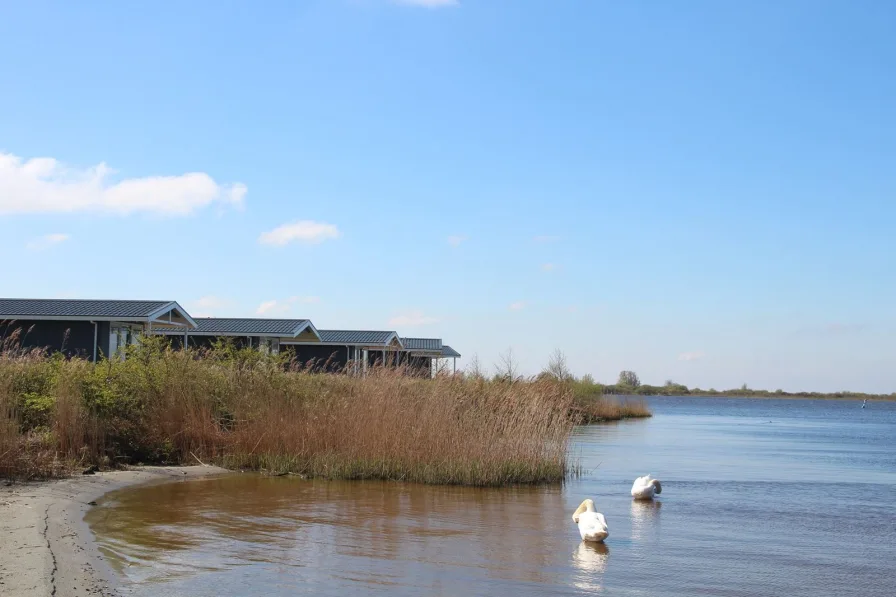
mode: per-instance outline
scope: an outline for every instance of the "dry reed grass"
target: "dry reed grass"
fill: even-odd
[[[167,350],[159,342],[149,341],[131,350],[126,361],[107,361],[94,365],[86,361],[11,351],[0,354],[0,476],[26,478],[55,476],[87,464],[109,465],[134,463],[216,463],[227,467],[343,479],[384,479],[431,483],[477,485],[559,482],[570,472],[566,449],[575,421],[569,414],[573,398],[569,385],[546,379],[510,382],[442,375],[426,380],[381,368],[364,377],[314,373],[254,351],[221,350],[205,352]]]
[[[644,400],[640,398],[624,398],[601,396],[590,398],[580,398],[576,400],[572,410],[577,413],[583,423],[591,423],[622,420],[622,419],[651,417],[652,413]]]

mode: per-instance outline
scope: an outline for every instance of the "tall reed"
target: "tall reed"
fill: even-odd
[[[0,353],[0,477],[36,477],[59,475],[74,466],[148,463],[216,463],[227,467],[343,479],[388,479],[432,483],[479,485],[556,482],[568,475],[567,446],[576,419],[569,414],[574,396],[569,385],[544,378],[510,382],[447,375],[425,380],[391,369],[374,369],[368,376],[317,373],[278,357],[247,350],[174,351],[151,339],[139,347],[131,347],[127,360],[104,361],[96,365],[80,360],[17,352]]]

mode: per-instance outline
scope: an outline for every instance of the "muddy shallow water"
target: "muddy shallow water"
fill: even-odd
[[[896,572],[896,403],[872,403],[863,411],[857,402],[664,398],[653,400],[654,419],[580,428],[571,448],[587,472],[561,487],[486,489],[433,487],[395,483],[304,481],[293,477],[267,478],[248,474],[156,485],[111,493],[88,514],[87,520],[122,579],[127,595],[342,595],[359,590],[364,594],[429,595],[557,595],[602,592],[609,595],[891,595]],[[582,544],[570,514],[584,497],[592,497],[609,522],[610,538],[597,547]],[[663,480],[663,494],[653,503],[632,502],[628,494],[633,478],[649,472]]]

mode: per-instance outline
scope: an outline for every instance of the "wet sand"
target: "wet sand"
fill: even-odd
[[[18,484],[0,480],[0,595],[11,597],[29,597],[93,595],[115,596],[116,576],[98,551],[93,535],[82,519],[94,501],[107,492],[138,484],[194,478],[227,473],[223,468],[193,466],[189,467],[148,467],[78,476],[58,481]]]

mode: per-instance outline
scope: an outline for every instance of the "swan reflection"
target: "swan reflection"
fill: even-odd
[[[650,531],[654,530],[659,521],[660,510],[662,506],[662,502],[652,500],[648,501],[632,500],[631,505],[632,531],[632,538],[637,540],[645,537]]]
[[[601,583],[602,575],[606,570],[609,558],[609,548],[606,544],[582,541],[572,555],[573,563],[579,574],[575,575],[574,585],[580,589],[592,592],[600,592],[603,588]]]

